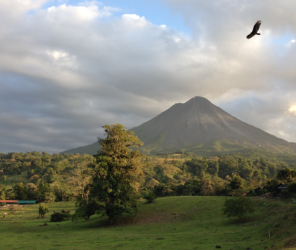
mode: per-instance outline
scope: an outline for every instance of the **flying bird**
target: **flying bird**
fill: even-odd
[[[259,19],[255,24],[252,31],[246,38],[249,39],[256,35],[260,35],[260,33],[257,33],[260,27],[261,23],[261,22]]]

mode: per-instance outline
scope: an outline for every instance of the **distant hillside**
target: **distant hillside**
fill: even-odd
[[[244,122],[232,116],[203,97],[194,97],[184,104],[180,103],[173,105],[172,107],[150,120],[137,127],[130,129],[144,142],[144,146],[140,148],[143,153],[150,154],[167,153],[177,151],[192,152],[201,155],[214,155],[240,151],[249,148],[259,148],[281,153],[296,153],[296,144],[285,141]],[[90,145],[65,151],[61,153],[82,153],[95,154],[99,148],[99,144],[95,143]]]
[[[78,153],[80,154],[84,154],[85,153],[91,155],[97,154],[97,153],[100,148],[98,142],[96,142],[89,145],[79,147],[71,149],[61,152],[62,155],[63,153],[70,154],[74,154],[74,155]]]

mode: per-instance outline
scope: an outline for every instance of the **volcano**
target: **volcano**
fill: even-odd
[[[167,110],[150,120],[137,127],[131,129],[145,145],[139,149],[144,153],[149,154],[156,154],[176,152],[192,152],[201,155],[214,155],[243,150],[247,148],[258,148],[265,149],[280,153],[296,153],[296,144],[288,142],[240,120],[234,117],[215,105],[205,98],[196,96],[185,103],[179,103],[175,104]],[[63,153],[84,153],[95,154],[100,146],[96,143],[90,145],[71,150],[66,151]]]

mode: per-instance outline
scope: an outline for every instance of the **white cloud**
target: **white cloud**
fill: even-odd
[[[291,115],[296,116],[296,105],[291,106],[288,110],[288,111],[284,112]]]
[[[197,95],[205,97],[240,119],[290,141],[296,141],[296,118],[294,109],[296,94],[295,79],[296,49],[292,40],[288,53],[278,54],[277,50],[283,48],[283,44],[274,44],[272,39],[284,36],[287,32],[295,37],[296,33],[296,19],[292,10],[296,8],[296,3],[289,1],[274,1],[267,5],[254,1],[216,1],[166,0],[170,7],[182,15],[193,36],[186,36],[165,25],[155,25],[142,16],[136,14],[125,14],[120,17],[113,17],[112,13],[118,10],[95,2],[88,2],[75,6],[63,2],[59,6],[42,9],[41,7],[46,1],[0,1],[0,12],[5,9],[0,18],[2,23],[7,23],[7,29],[0,29],[0,111],[4,118],[0,120],[0,152],[16,150],[60,151],[90,143],[96,140],[96,136],[102,136],[101,125],[113,123],[123,123],[129,128],[139,125],[165,110],[175,103],[184,102]],[[246,37],[259,17],[262,19],[261,34],[247,41]],[[25,14],[32,9],[36,10],[31,15]]]
[[[57,21],[65,23],[69,22],[73,22],[90,21],[98,17],[110,16],[111,14],[110,10],[106,9],[99,10],[98,6],[93,3],[88,3],[90,4],[79,6],[68,6],[65,4],[63,4],[57,7],[55,6],[50,7],[46,10],[48,11],[47,18],[55,22]]]
[[[122,18],[125,23],[125,25],[129,25],[131,27],[140,27],[140,28],[145,26],[149,23],[148,22],[143,15],[142,17],[141,17],[135,14],[124,14],[123,13]]]
[[[287,43],[286,46],[288,48],[290,48],[296,41],[295,39],[293,39]]]
[[[72,70],[77,69],[76,58],[75,56],[71,56],[64,52],[60,51],[47,51],[46,54],[53,59],[53,63],[57,66],[61,68],[65,68],[72,69]]]

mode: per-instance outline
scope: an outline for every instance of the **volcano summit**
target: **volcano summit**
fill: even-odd
[[[195,97],[184,103],[177,103],[167,110],[150,120],[137,127],[131,129],[145,145],[139,149],[144,153],[148,154],[167,153],[178,151],[193,152],[200,155],[212,155],[238,151],[248,148],[258,148],[270,150],[275,152],[296,153],[296,144],[285,141],[244,122],[232,116],[203,97]],[[88,146],[78,148],[66,151],[63,153],[84,153],[95,154],[99,148],[96,142]]]

